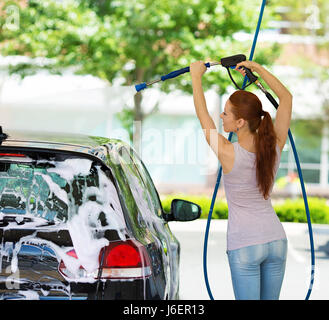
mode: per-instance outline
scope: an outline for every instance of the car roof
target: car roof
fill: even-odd
[[[103,161],[105,161],[107,152],[105,145],[111,150],[115,147],[118,147],[124,145],[130,149],[129,145],[121,140],[82,134],[61,133],[53,132],[35,131],[5,130],[4,128],[3,132],[9,136],[1,142],[1,147],[15,147],[38,148],[50,150],[58,150],[83,153],[95,156],[99,158]]]

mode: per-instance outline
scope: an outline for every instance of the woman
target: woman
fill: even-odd
[[[233,132],[237,134],[238,142],[232,143],[218,133],[215,124],[208,112],[202,86],[202,76],[206,70],[204,62],[199,61],[191,64],[190,71],[192,80],[194,104],[199,119],[208,143],[217,156],[222,166],[225,191],[229,210],[227,236],[227,251],[235,297],[237,299],[279,299],[285,268],[287,252],[287,241],[285,232],[272,206],[270,195],[272,191],[276,173],[278,169],[282,150],[285,144],[290,124],[292,109],[292,95],[279,80],[259,64],[251,61],[245,61],[238,64],[235,69],[245,76],[245,71],[240,67],[245,66],[253,72],[257,72],[278,97],[280,102],[277,111],[274,126],[270,114],[262,109],[262,105],[257,96],[247,91],[239,90],[231,95],[225,105],[224,111],[220,116],[223,122],[224,132]]]

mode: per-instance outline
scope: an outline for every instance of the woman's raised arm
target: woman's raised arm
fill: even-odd
[[[248,68],[253,72],[257,72],[260,76],[279,98],[279,105],[277,110],[274,124],[274,128],[277,136],[277,142],[281,150],[281,152],[286,142],[291,119],[292,111],[292,96],[288,89],[272,74],[263,67],[257,63],[252,61],[244,61],[237,64],[236,69],[239,69],[239,67],[244,66]]]

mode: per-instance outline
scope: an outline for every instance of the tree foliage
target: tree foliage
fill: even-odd
[[[14,4],[19,7],[19,27],[15,29],[2,28],[0,34],[0,55],[22,55],[32,58],[48,58],[44,64],[26,63],[10,67],[10,72],[28,75],[41,68],[46,68],[53,72],[58,72],[70,66],[79,74],[90,74],[111,82],[115,79],[121,79],[122,85],[130,85],[155,79],[174,70],[184,67],[196,60],[217,61],[222,57],[239,53],[249,54],[250,42],[239,43],[232,38],[237,31],[253,33],[257,22],[261,1],[251,0],[247,2],[236,0],[158,0],[67,0],[63,1],[45,0],[3,0],[3,12],[7,6]],[[220,94],[224,93],[230,82],[225,72],[220,72],[216,69],[205,77],[204,84],[206,89],[215,86]],[[191,93],[191,84],[188,74],[160,84],[159,89],[169,92],[175,88]],[[270,63],[278,55],[277,47],[270,47],[263,50],[259,49],[254,59],[261,63]],[[145,116],[142,107],[142,93],[135,98],[134,120],[142,120]],[[263,27],[272,13],[271,3],[266,8],[263,20]],[[0,18],[3,22],[6,17],[3,13]]]

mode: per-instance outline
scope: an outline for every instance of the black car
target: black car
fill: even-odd
[[[131,147],[120,140],[91,136],[12,131],[0,135],[0,234],[1,252],[0,299],[179,299],[179,267],[180,245],[168,226],[168,221],[190,221],[200,217],[201,210],[198,205],[184,200],[173,199],[170,212],[164,212],[157,191],[145,166]]]

